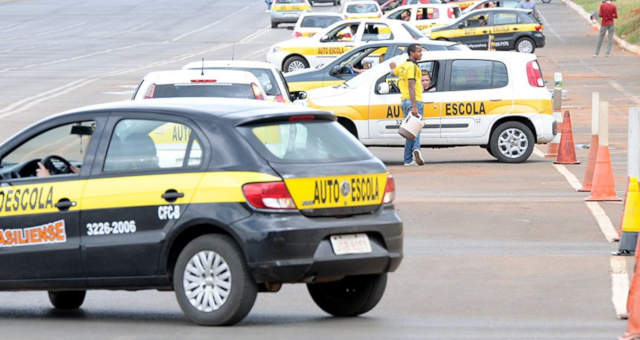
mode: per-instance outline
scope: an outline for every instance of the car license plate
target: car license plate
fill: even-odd
[[[330,239],[335,255],[355,254],[370,253],[372,250],[368,235],[361,233],[359,234],[331,235]]]

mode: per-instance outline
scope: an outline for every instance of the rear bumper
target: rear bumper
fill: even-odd
[[[557,123],[553,115],[543,114],[540,114],[531,116],[531,121],[532,121],[536,130],[537,138],[537,143],[545,144],[551,142],[557,133]]]
[[[536,48],[541,48],[545,46],[545,37],[543,33],[541,32],[536,32],[532,34],[532,36],[535,42],[536,46]]]
[[[402,245],[403,241],[402,222],[392,206],[387,206],[372,214],[354,216],[345,218],[309,218],[297,213],[282,215],[255,213],[251,217],[235,223],[232,227],[245,237],[243,247],[250,270],[256,282],[298,282],[308,280],[366,274],[376,274],[394,271],[399,265],[402,259]],[[335,255],[329,239],[332,234],[365,233],[369,236],[372,252],[365,254]]]
[[[271,11],[271,22],[276,23],[296,23],[301,14],[306,13],[303,11]]]

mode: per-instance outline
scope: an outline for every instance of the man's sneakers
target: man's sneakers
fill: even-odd
[[[421,166],[424,165],[424,161],[422,157],[421,153],[419,149],[417,149],[413,151],[413,157],[414,161],[416,164]]]
[[[417,163],[414,161],[413,161],[409,163],[404,163],[404,166],[417,166]]]

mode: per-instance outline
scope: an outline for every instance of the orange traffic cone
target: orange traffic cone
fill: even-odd
[[[562,116],[560,112],[554,111],[552,116],[556,117],[557,124],[556,128],[558,132],[549,145],[547,153],[543,156],[546,158],[557,158],[558,154],[559,146],[561,140],[562,130]]]
[[[591,193],[589,197],[584,200],[588,201],[620,201],[621,199],[616,195],[615,188],[614,178],[612,170],[609,150],[608,145],[603,145],[598,148],[596,164],[594,170],[594,174]]]
[[[599,143],[599,139],[598,135],[592,135],[590,146],[590,149],[588,157],[588,162],[583,182],[583,187],[577,190],[580,192],[587,192],[591,191],[593,177],[596,159],[597,159],[597,154]]]
[[[623,336],[617,339],[622,340],[632,340],[640,338],[640,275],[638,265],[640,258],[640,252],[636,252],[635,257],[634,271],[627,301],[628,319],[627,330]]]
[[[636,246],[640,229],[640,191],[637,177],[630,177],[628,185],[628,189],[626,194],[620,233],[621,237],[618,251],[614,253],[614,255],[627,256],[633,255],[636,250]]]
[[[560,144],[558,151],[558,155],[555,164],[579,164],[576,158],[575,149],[573,140],[572,129],[569,111],[565,111],[564,114],[562,128],[562,132]]]

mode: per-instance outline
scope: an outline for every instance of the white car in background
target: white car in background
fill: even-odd
[[[232,70],[249,72],[255,76],[264,90],[267,100],[278,102],[290,102],[290,94],[285,80],[281,72],[269,63],[265,62],[238,60],[214,60],[216,61],[192,62],[187,64],[181,69],[190,70],[200,70],[204,69],[206,73],[211,70]]]
[[[452,4],[416,4],[414,5],[408,5],[399,7],[387,13],[384,17],[385,19],[405,21],[416,27],[424,33],[428,33],[431,28],[445,25],[451,23],[461,15],[461,11],[458,5]]]
[[[376,1],[368,0],[362,1],[352,1],[346,2],[343,6],[342,11],[342,15],[345,20],[353,19],[382,18],[382,12],[379,5]]]
[[[402,40],[412,39],[416,40],[426,37],[419,30],[408,23],[395,20],[373,19],[364,19],[362,20],[347,20],[338,22],[309,38],[294,38],[272,45],[267,52],[266,60],[277,68],[287,72],[291,72],[307,68],[314,68],[328,63],[344,53],[358,46],[368,42]]]
[[[302,14],[296,23],[293,34],[294,38],[305,37],[310,37],[321,31],[327,27],[337,22],[342,20],[342,16],[340,14],[327,12],[316,12],[314,13],[308,13]]]
[[[249,72],[224,70],[183,70],[154,71],[146,75],[138,87],[132,99],[139,100],[158,98],[191,97],[214,97],[264,100],[264,91],[257,78]]]

